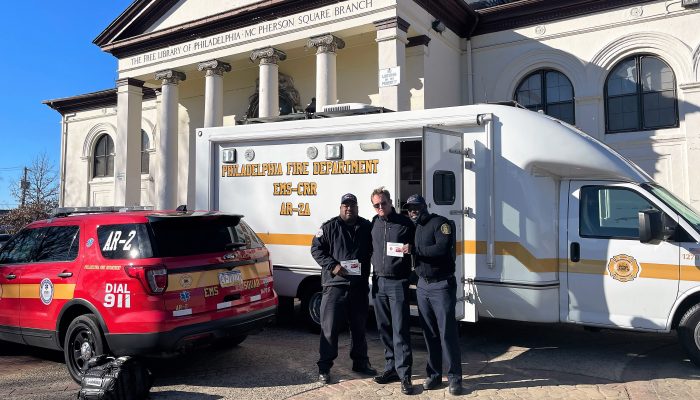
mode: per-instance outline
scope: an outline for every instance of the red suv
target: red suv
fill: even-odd
[[[197,342],[220,339],[233,345],[241,342],[247,334],[260,329],[274,319],[277,302],[267,248],[238,215],[204,212],[127,210],[118,212],[111,208],[73,208],[57,210],[53,218],[32,223],[9,240],[0,250],[0,339],[63,351],[70,376],[79,382],[82,367],[92,356],[103,353],[130,355],[174,352]]]

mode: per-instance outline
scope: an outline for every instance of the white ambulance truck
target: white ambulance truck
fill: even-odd
[[[700,215],[636,166],[602,143],[571,126],[539,113],[501,105],[475,105],[430,110],[322,118],[199,129],[196,138],[196,207],[244,214],[249,224],[268,245],[274,267],[275,287],[280,295],[299,298],[310,320],[317,320],[320,283],[320,271],[310,254],[310,241],[323,222],[338,214],[341,195],[349,191],[358,196],[360,215],[371,220],[374,213],[370,200],[371,189],[384,185],[391,193],[398,211],[410,194],[423,193],[430,211],[451,218],[456,226],[457,273],[459,281],[457,312],[459,320],[473,322],[482,317],[538,322],[564,322],[596,327],[662,332],[677,328],[682,344],[697,365],[700,359]]]

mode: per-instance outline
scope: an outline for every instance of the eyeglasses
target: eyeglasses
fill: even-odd
[[[383,201],[378,203],[373,204],[373,206],[375,209],[379,209],[379,208],[387,205],[389,203],[385,201]]]
[[[419,207],[408,207],[407,210],[409,213],[412,212],[418,212],[422,209]]]
[[[343,203],[342,202],[341,207],[346,208],[356,208],[358,206],[357,203]]]

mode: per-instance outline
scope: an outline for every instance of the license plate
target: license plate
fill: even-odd
[[[234,286],[242,286],[242,279],[240,271],[233,270],[235,271],[219,272],[219,283],[222,288]]]

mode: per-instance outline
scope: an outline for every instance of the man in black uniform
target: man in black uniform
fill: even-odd
[[[358,216],[357,197],[350,193],[341,197],[340,215],[324,222],[312,242],[311,253],[315,261],[322,267],[322,283],[323,289],[320,314],[322,331],[320,339],[320,357],[317,363],[319,370],[319,382],[326,384],[330,382],[330,370],[338,353],[338,335],[344,321],[349,320],[352,340],[350,354],[353,364],[352,370],[368,375],[376,375],[377,371],[371,367],[367,353],[367,344],[365,334],[369,303],[368,298],[369,291],[368,282],[370,270],[371,244],[371,222]]]
[[[371,200],[377,214],[372,220],[372,242],[373,246],[372,263],[374,270],[373,291],[376,317],[380,338],[385,348],[385,367],[383,373],[373,379],[378,383],[383,384],[401,380],[401,391],[405,394],[411,394],[413,390],[411,379],[412,355],[410,339],[409,278],[411,271],[411,259],[409,255],[414,239],[414,226],[410,219],[395,212],[391,202],[390,193],[382,187],[373,191]]]
[[[443,349],[447,358],[448,369],[449,393],[458,396],[462,391],[462,379],[461,356],[455,312],[457,283],[454,275],[455,267],[453,252],[454,234],[452,226],[446,218],[435,214],[428,214],[425,199],[419,195],[411,195],[407,201],[409,216],[416,224],[414,257],[416,273],[419,277],[417,285],[417,300],[420,320],[428,353],[428,360],[426,368],[427,378],[423,384],[424,390],[432,390],[440,386],[442,378],[442,361]]]

